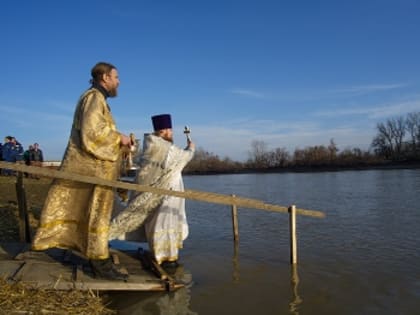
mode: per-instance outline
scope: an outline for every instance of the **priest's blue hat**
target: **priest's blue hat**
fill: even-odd
[[[169,114],[163,114],[159,115],[156,115],[151,117],[153,125],[154,130],[156,131],[164,129],[170,129],[172,128],[172,124],[171,117]]]

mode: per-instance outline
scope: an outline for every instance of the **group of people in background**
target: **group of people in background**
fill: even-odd
[[[0,143],[0,160],[12,163],[25,163],[26,165],[41,166],[44,159],[42,150],[40,148],[38,143],[36,143],[29,145],[28,149],[25,151],[22,145],[15,137],[11,136],[6,136],[4,139],[4,143]],[[14,171],[10,169],[1,169],[1,175],[8,176],[14,175]],[[25,174],[26,178],[27,177],[32,175]]]

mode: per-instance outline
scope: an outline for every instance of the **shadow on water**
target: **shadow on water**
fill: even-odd
[[[109,308],[115,310],[121,315],[156,315],[160,314],[171,315],[227,314],[252,314],[258,309],[261,314],[283,314],[285,310],[288,314],[298,315],[302,305],[303,300],[299,294],[299,278],[297,265],[290,265],[290,278],[272,276],[277,282],[281,278],[282,282],[286,284],[289,280],[289,287],[285,286],[286,290],[276,293],[272,290],[273,294],[286,295],[290,297],[288,313],[285,308],[279,313],[278,310],[271,312],[266,310],[271,306],[263,307],[259,306],[255,310],[251,310],[247,307],[247,303],[254,304],[253,299],[257,301],[259,292],[258,283],[255,284],[256,293],[241,296],[241,286],[247,283],[252,282],[261,277],[261,271],[254,273],[245,270],[242,278],[240,264],[239,246],[238,242],[233,242],[233,250],[231,258],[231,273],[230,277],[225,277],[223,285],[216,285],[215,294],[220,296],[219,302],[223,305],[216,311],[201,308],[200,301],[194,305],[200,310],[195,310],[192,306],[192,296],[195,292],[197,297],[209,294],[209,298],[212,299],[211,294],[206,292],[205,283],[195,284],[194,279],[190,271],[186,270],[182,264],[178,268],[176,272],[173,276],[178,279],[185,279],[192,280],[190,285],[171,292],[110,292],[104,296]],[[231,294],[234,289],[241,300],[244,299],[244,306],[238,308],[239,303],[235,303],[235,294]],[[226,268],[221,262],[217,268]],[[213,290],[212,286],[210,283],[209,293]],[[229,293],[224,294],[227,285]],[[230,260],[224,257],[225,262]],[[124,247],[120,242],[119,247]],[[264,295],[264,289],[260,292]],[[131,243],[129,247],[134,246]]]
[[[296,315],[299,314],[299,310],[303,302],[303,300],[300,296],[298,292],[299,278],[298,272],[298,268],[296,264],[292,264],[291,267],[291,285],[292,299],[289,305],[290,314]]]
[[[172,292],[166,292],[158,293],[146,292],[142,293],[126,292],[113,293],[110,297],[112,302],[109,307],[118,311],[118,314],[125,315],[154,315],[158,314],[177,315],[195,315],[199,314],[190,309],[190,288],[185,287]]]
[[[239,251],[239,247],[238,242],[234,242],[234,253],[232,261],[233,262],[233,266],[232,279],[234,283],[239,283],[240,279],[240,274],[239,257],[238,259]]]

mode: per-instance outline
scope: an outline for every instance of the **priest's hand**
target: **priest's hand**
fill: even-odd
[[[193,151],[195,150],[195,144],[191,141],[187,141],[187,148]]]
[[[127,146],[130,147],[131,145],[131,138],[129,136],[122,134],[121,135],[121,140],[120,144],[123,146]]]

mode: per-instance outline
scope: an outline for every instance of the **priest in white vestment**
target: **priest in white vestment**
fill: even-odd
[[[183,241],[188,237],[188,226],[185,209],[185,198],[154,194],[147,192],[140,192],[131,196],[126,208],[115,214],[110,226],[110,239],[122,239],[136,241],[141,241],[145,235],[150,249],[158,263],[165,267],[176,267],[179,249],[183,247]],[[136,178],[136,183],[171,190],[184,191],[183,179],[181,173],[183,169],[193,157],[195,145],[188,137],[186,149],[182,149],[173,144],[172,122],[169,114],[152,116],[154,134],[146,134],[143,142],[144,146],[139,163],[140,168]]]

